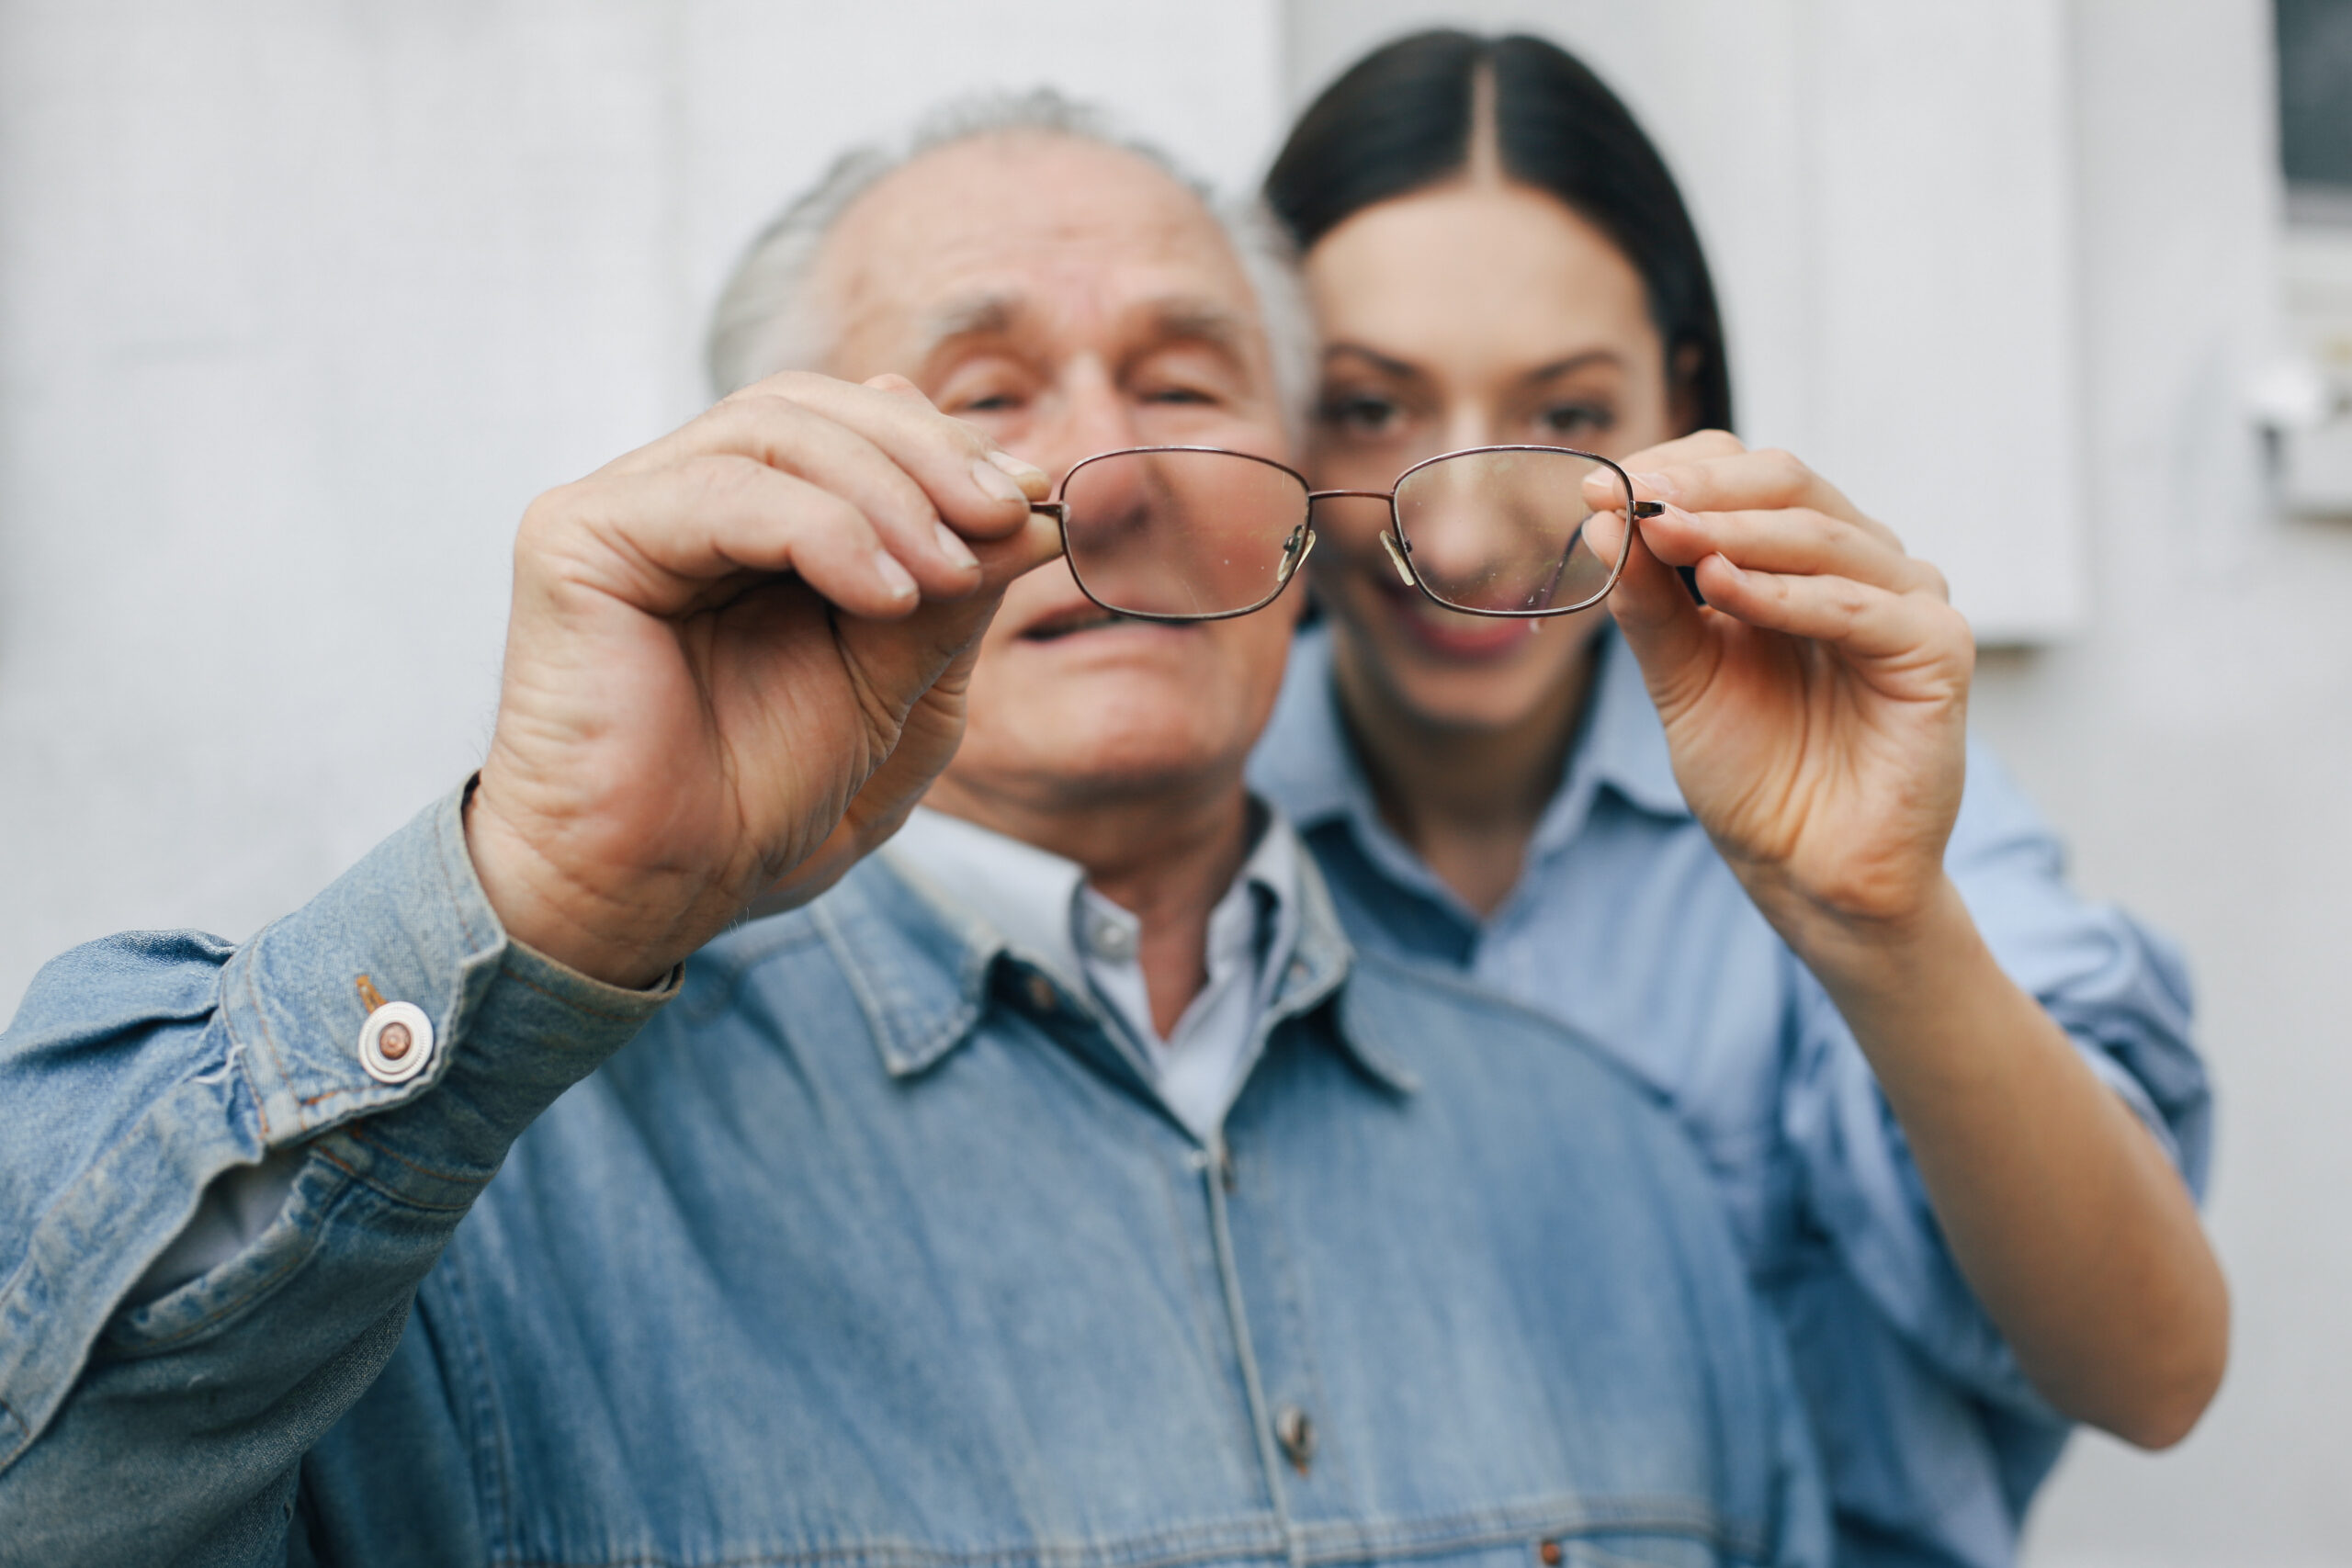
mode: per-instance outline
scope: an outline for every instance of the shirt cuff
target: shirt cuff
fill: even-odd
[[[222,1013],[254,1093],[265,1145],[275,1149],[303,1142],[368,1117],[369,1138],[339,1141],[341,1156],[379,1168],[356,1173],[424,1201],[461,1202],[495,1169],[514,1138],[560,1094],[630,1039],[677,989],[677,973],[651,991],[625,990],[577,973],[507,937],[481,886],[468,852],[462,817],[470,782],[413,819],[300,911],[268,927],[230,960],[221,977]],[[426,1066],[405,1082],[382,1082],[364,1063],[360,1040],[370,1013],[383,1001],[413,1003],[431,1026]]]
[[[2144,1084],[2109,1051],[2077,1038],[2074,1040],[2079,1054],[2096,1076],[2120,1097],[2156,1141],[2176,1170],[2185,1172],[2184,1153],[2174,1129],[2157,1107]]]

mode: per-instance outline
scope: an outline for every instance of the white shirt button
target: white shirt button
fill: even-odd
[[[1118,964],[1128,963],[1135,958],[1137,946],[1137,935],[1133,926],[1099,911],[1089,911],[1083,921],[1087,945],[1092,956],[1104,963]]]
[[[357,1050],[364,1068],[375,1080],[392,1085],[406,1083],[424,1072],[432,1061],[435,1041],[432,1022],[422,1009],[406,1001],[389,1001],[372,1010],[362,1026]]]

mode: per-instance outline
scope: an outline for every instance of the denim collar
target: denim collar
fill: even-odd
[[[1134,928],[1134,918],[1088,889],[1083,867],[1046,850],[921,806],[879,855],[901,876],[944,908],[982,909],[1013,956],[1041,968],[1073,995],[1088,990],[1088,964],[1080,949],[1078,932],[1089,908],[1099,910]],[[1266,964],[1286,964],[1297,926],[1297,860],[1305,853],[1293,830],[1261,802],[1252,801],[1252,846],[1236,880],[1258,892],[1259,932]]]
[[[1642,811],[1659,817],[1687,818],[1690,814],[1673,775],[1666,737],[1637,664],[1612,623],[1596,634],[1593,692],[1563,778],[1537,825],[1530,854],[1540,857],[1565,846],[1582,830],[1597,795],[1604,789]],[[1333,820],[1348,820],[1363,841],[1393,838],[1382,821],[1360,761],[1343,728],[1331,676],[1329,631],[1317,627],[1299,635],[1279,705],[1250,766],[1253,785],[1285,807],[1303,833]]]
[[[1093,999],[1025,958],[983,909],[922,885],[880,853],[870,857],[805,912],[836,959],[864,1014],[887,1072],[902,1080],[919,1079],[970,1038],[991,1006],[991,990],[1001,967],[1023,968],[1054,986],[1056,1007],[1086,1018],[1105,1041],[1124,1038],[1108,1027]],[[1314,1011],[1339,995],[1356,959],[1312,856],[1296,853],[1298,937],[1267,1010],[1263,1029]],[[1394,1093],[1416,1092],[1419,1081],[1380,1036],[1381,1021],[1342,1005],[1330,1032],[1361,1071]],[[1267,831],[1291,831],[1278,816]]]

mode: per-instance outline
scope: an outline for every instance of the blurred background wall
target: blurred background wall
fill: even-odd
[[[2328,353],[2352,366],[2352,217],[2281,181],[2273,6],[2265,0],[1555,0],[1552,5],[1329,0],[750,5],[749,0],[413,0],[406,5],[0,0],[0,1011],[58,948],[121,927],[195,925],[239,936],[299,901],[473,765],[492,716],[511,528],[530,496],[664,430],[700,405],[700,317],[741,242],[844,142],[885,130],[944,92],[1048,81],[1104,101],[1230,186],[1252,178],[1289,111],[1366,43],[1430,19],[1538,28],[1585,52],[1633,101],[1685,180],[1725,295],[1747,435],[1792,446],[1944,565],[1986,642],[1976,718],[2075,842],[2079,881],[2165,925],[2193,953],[2224,1120],[2211,1221],[2238,1293],[2234,1364],[2220,1402],[2187,1445],[2156,1460],[2079,1439],[2037,1514],[2029,1551],[2037,1565],[2351,1563],[2352,1139],[2352,517],[2342,517]],[[2344,0],[2286,0],[2275,13],[2323,40]]]

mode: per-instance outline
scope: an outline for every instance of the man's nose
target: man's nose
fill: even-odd
[[[1078,462],[1101,453],[1148,445],[1139,432],[1131,403],[1114,379],[1099,367],[1080,364],[1067,376],[1063,396],[1056,400],[1055,417],[1035,427],[1030,444],[1036,449],[1020,454],[1055,476],[1057,484]]]

